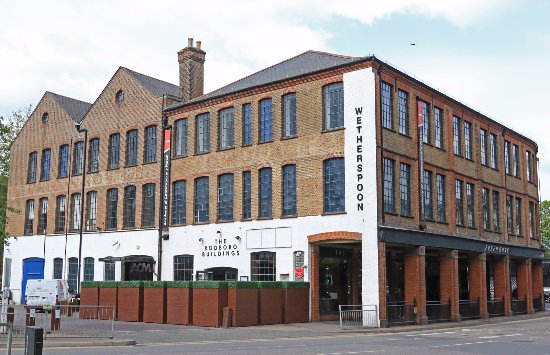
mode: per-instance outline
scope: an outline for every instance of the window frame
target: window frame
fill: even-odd
[[[462,152],[461,131],[461,127],[460,123],[461,119],[457,116],[453,116],[453,151],[454,155],[458,156],[462,156]]]
[[[380,81],[380,89],[381,121],[381,126],[386,129],[393,130],[393,86],[385,81]]]
[[[195,116],[195,154],[202,154],[210,152],[210,113],[206,112]]]
[[[297,96],[295,92],[291,92],[286,94],[282,96],[282,138],[292,138],[297,136]]]
[[[435,147],[443,150],[444,148],[444,144],[443,123],[444,125],[443,118],[444,120],[443,114],[443,110],[435,106],[434,107],[434,118],[435,134],[435,138],[434,143]]]
[[[186,225],[186,198],[187,180],[177,180],[172,183],[172,220],[171,218],[172,225]],[[184,192],[180,194],[179,192]]]
[[[156,183],[148,183],[143,185],[142,186],[142,204],[141,227],[142,229],[153,228],[156,226],[155,220],[156,210]]]
[[[45,148],[47,149],[42,150],[41,160],[41,164],[40,181],[46,181],[50,179],[51,159],[51,149],[49,148]]]
[[[66,210],[67,206],[66,202],[66,195],[60,195],[56,196],[56,210],[55,214],[54,233],[62,233],[65,231],[66,225],[65,226],[66,220]]]
[[[276,281],[277,276],[276,269],[276,252],[266,251],[260,251],[256,252],[252,252],[250,255],[251,264],[250,265],[250,269],[251,281]]]
[[[144,147],[143,162],[144,164],[153,163],[157,162],[157,150],[158,129],[157,125],[149,125],[145,127],[144,133],[145,131],[144,138]]]
[[[194,273],[194,256],[189,254],[183,254],[179,255],[173,255],[173,281],[192,281]],[[183,267],[178,267],[181,265]]]
[[[218,149],[221,150],[230,149],[234,147],[234,128],[235,124],[234,115],[234,107],[228,107],[218,111]]]
[[[264,98],[258,102],[258,140],[259,143],[264,143],[273,141],[273,103],[272,98]]]
[[[124,187],[123,208],[123,229],[136,229],[136,217],[137,195],[137,190],[135,185],[128,185]]]
[[[89,155],[87,171],[89,173],[99,172],[99,167],[100,139],[98,138],[93,138],[89,140]]]
[[[109,188],[106,193],[106,207],[105,230],[118,230],[118,188]]]
[[[38,221],[37,226],[37,235],[46,235],[47,233],[48,210],[48,199],[47,197],[43,197],[39,199]]]
[[[265,167],[258,170],[258,218],[262,219],[267,218],[273,218],[272,198],[273,200],[273,173],[271,167]]]
[[[232,173],[226,173],[218,176],[217,202],[218,206],[217,215],[217,221],[224,222],[233,221],[234,215],[234,177]]]
[[[80,219],[80,212],[82,201],[82,197],[80,192],[76,192],[71,194],[71,216],[70,223],[69,232],[74,232],[72,233],[79,231],[80,227],[80,223],[82,222]]]
[[[64,144],[59,147],[58,166],[58,178],[63,178],[68,177],[69,173],[69,162],[70,148],[68,144]]]
[[[83,281],[94,281],[95,267],[95,261],[93,257],[86,257],[84,258],[83,277]]]
[[[32,151],[34,152],[29,153],[28,161],[27,178],[27,184],[34,183],[36,182],[37,174],[37,151]]]
[[[33,235],[34,229],[33,231],[34,225],[34,199],[30,199],[25,202],[25,217],[24,230],[23,235],[26,236]]]
[[[78,142],[74,142],[73,150],[72,175],[75,176],[82,175],[84,170],[84,141],[76,141]]]
[[[295,164],[287,164],[282,167],[282,217],[292,217],[297,215],[297,173]]]
[[[183,157],[188,155],[188,135],[189,129],[188,122],[188,118],[182,118],[174,121],[174,157]]]
[[[404,163],[400,163],[400,207],[401,215],[410,217],[412,215],[411,210],[411,181],[410,177],[411,173],[411,165]]]
[[[252,130],[252,103],[246,103],[242,105],[242,146],[247,146],[252,144],[253,137]]]
[[[323,99],[323,131],[327,131],[339,129],[344,127],[344,87],[343,82],[337,82],[333,83],[330,83],[322,87]]]
[[[383,209],[385,213],[395,213],[395,207],[394,170],[394,160],[384,157],[383,160]]]
[[[247,220],[252,218],[252,176],[251,171],[243,171],[242,176],[242,219]]]
[[[344,158],[339,157],[323,160],[323,213],[344,213],[346,209],[345,200],[345,163]]]
[[[126,132],[126,146],[125,163],[125,167],[137,166],[138,162],[138,138],[139,134],[138,129],[132,129]]]
[[[442,223],[446,223],[446,180],[445,175],[440,174],[436,174],[436,191],[437,217],[437,222]]]
[[[86,192],[86,231],[97,231],[97,206],[98,198],[97,200],[98,194],[96,190]]]
[[[209,222],[209,176],[201,176],[194,179],[194,216],[193,220],[195,224],[205,223]],[[206,198],[203,200],[198,200],[201,198]]]

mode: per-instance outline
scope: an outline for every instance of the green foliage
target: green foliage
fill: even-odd
[[[118,286],[118,282],[116,281],[82,281],[81,284],[81,289],[84,288],[117,288]]]
[[[191,281],[166,281],[166,288],[191,288]]]
[[[138,288],[143,287],[143,281],[119,281],[121,282],[117,282],[118,289],[119,288]]]
[[[9,209],[12,212],[20,212],[7,207],[7,192],[10,157],[10,151],[11,145],[24,124],[32,112],[32,104],[16,111],[14,111],[6,117],[0,116],[0,245],[7,245],[7,240],[8,236],[5,229],[7,221],[6,217],[6,213]]]
[[[166,286],[166,282],[164,281],[144,281],[143,283],[143,287],[146,288],[165,288]]]
[[[541,204],[540,209],[541,227],[541,231],[542,239],[548,241],[550,241],[550,201],[548,200],[544,200]]]
[[[282,288],[294,288],[298,289],[305,288],[309,289],[310,285],[309,282],[297,282],[287,281],[283,281],[282,284]]]
[[[257,289],[258,287],[258,282],[254,281],[228,281],[228,288],[247,289]]]
[[[195,281],[193,282],[192,283],[192,288],[197,289],[212,289],[227,288],[228,286],[228,282],[226,281]]]

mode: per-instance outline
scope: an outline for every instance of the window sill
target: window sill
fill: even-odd
[[[148,165],[155,164],[157,163],[156,159],[155,161],[147,162],[143,162],[142,165]]]
[[[471,158],[465,158],[466,160],[470,162],[475,163],[475,161]]]
[[[454,153],[454,156],[457,157],[463,158],[464,157],[460,154],[458,154]]]
[[[400,217],[411,219],[415,218],[411,215],[409,214],[408,214],[401,214]]]
[[[382,125],[382,129],[389,131],[393,133],[397,133],[397,132],[393,127],[389,128],[391,127],[386,127]]]
[[[254,220],[251,218],[243,218],[242,217],[241,222],[248,222]]]
[[[204,221],[202,222],[193,222],[193,225],[206,225],[211,223],[208,221]]]
[[[195,152],[194,155],[196,156],[208,154],[211,152],[209,151],[204,151],[202,152]]]
[[[183,224],[172,224],[168,227],[179,227],[188,225],[185,223],[181,223]]]
[[[399,132],[399,135],[405,138],[407,138],[412,140],[412,137],[408,134],[403,133]]]
[[[228,151],[235,150],[235,146],[230,146],[232,147],[219,148],[218,147],[217,152]]]
[[[448,225],[450,224],[446,221],[437,221],[438,224],[444,225]]]
[[[436,149],[442,152],[446,152],[446,151],[443,147],[439,147],[435,146]]]
[[[282,137],[281,139],[282,141],[286,140],[290,140],[298,138],[298,135],[294,135],[292,136]]]
[[[59,179],[63,179],[69,177],[67,176],[58,176],[55,178]]]
[[[345,127],[338,127],[334,128],[330,128],[330,129],[325,128],[320,132],[323,133],[328,133],[332,132],[345,130]]]
[[[137,164],[127,165],[125,165],[124,168],[130,168],[135,167],[139,164],[135,163]]]
[[[229,220],[217,220],[216,223],[217,224],[232,223],[236,221],[233,219]]]
[[[347,212],[345,211],[337,211],[333,212],[324,212],[320,215],[324,216],[339,215],[347,214]]]
[[[298,218],[298,215],[296,214],[294,215],[285,215],[281,216],[281,219],[285,219]]]
[[[99,173],[99,170],[95,170],[97,171],[87,171],[87,174],[92,174]]]
[[[152,225],[150,226],[143,226],[142,225],[141,230],[147,230],[156,229],[156,226]]]
[[[258,143],[259,145],[264,144],[270,143],[274,142],[273,138],[272,140],[262,141],[258,141]]]
[[[173,156],[172,155],[171,160],[175,160],[185,158],[189,156],[188,154],[184,154],[184,155]]]
[[[48,179],[40,179],[40,182],[45,182],[50,180],[50,178],[46,178]]]
[[[388,214],[394,216],[398,216],[398,214],[394,211],[384,211],[383,210],[384,214]]]
[[[273,220],[273,217],[258,217],[257,219],[258,221],[265,220]]]
[[[73,173],[71,174],[73,177],[78,176],[82,176],[82,173]]]
[[[245,144],[241,145],[242,148],[247,147],[248,147],[252,146],[251,142],[250,144]]]
[[[116,166],[118,167],[111,167],[107,168],[107,171],[112,171],[120,169],[120,166]]]

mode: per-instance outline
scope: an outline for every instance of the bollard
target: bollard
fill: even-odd
[[[43,349],[43,328],[32,326],[27,326],[25,333],[25,348],[24,355],[42,355]]]
[[[61,311],[60,307],[52,307],[51,314],[51,330],[60,330],[61,320]]]

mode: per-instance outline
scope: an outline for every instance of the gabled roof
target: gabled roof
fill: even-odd
[[[86,102],[75,99],[50,92],[48,92],[57,103],[72,117],[75,122],[80,122],[91,106],[91,104]]]
[[[124,67],[120,67],[125,70],[135,79],[148,91],[155,97],[162,96],[163,94],[167,94],[175,97],[179,97],[179,87],[176,85],[154,78],[134,71]]]
[[[351,63],[367,59],[369,57],[354,57],[309,50],[308,51],[279,63],[250,75],[223,87],[189,101],[188,103],[171,105],[168,109],[174,108],[220,96],[222,96],[254,87],[269,84],[275,82],[305,75],[343,65],[351,64]]]

